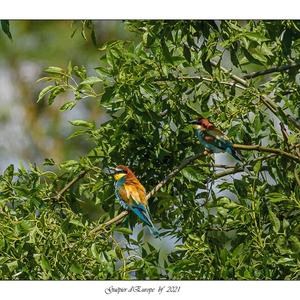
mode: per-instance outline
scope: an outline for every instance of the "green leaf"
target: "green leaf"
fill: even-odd
[[[51,105],[54,101],[54,100],[56,97],[57,96],[66,90],[65,89],[65,88],[61,86],[56,86],[51,90],[48,100],[48,104]]]
[[[137,240],[140,241],[141,241],[143,237],[144,233],[144,230],[142,230],[138,233]]]
[[[96,67],[95,69],[98,74],[102,77],[112,76],[111,75],[111,70],[103,67]]]
[[[86,134],[89,130],[87,129],[79,129],[81,130],[77,130],[70,135],[69,134],[68,139],[71,139],[80,135]]]
[[[268,47],[266,43],[263,43],[261,46],[260,50],[262,54],[263,54],[270,57],[274,56],[274,51],[273,53],[272,48]]]
[[[264,36],[260,33],[256,32],[247,32],[245,33],[246,37],[247,37],[251,40],[255,41],[260,44],[262,42],[270,40]]]
[[[46,167],[46,165],[50,166],[55,165],[55,161],[52,159],[50,159],[46,158],[43,163],[43,165],[45,165]]]
[[[76,105],[76,101],[71,101],[64,103],[60,108],[59,110],[62,111],[70,110]]]
[[[122,249],[118,246],[116,246],[115,251],[117,257],[119,257],[117,258],[121,260],[122,259],[123,259]]]
[[[194,102],[188,102],[186,103],[187,107],[191,109],[193,113],[196,113],[197,115],[201,115],[202,113],[201,103],[198,101]]]
[[[235,179],[234,182],[234,186],[236,190],[241,197],[246,197],[247,195],[247,187],[246,182],[243,182],[245,181]]]
[[[291,144],[295,144],[297,141],[297,134],[290,134],[288,137],[288,142]]]
[[[75,166],[77,166],[80,164],[75,160],[68,160],[60,164],[61,169],[62,168],[67,168],[65,169],[72,168]]]
[[[97,43],[96,34],[94,28],[94,26],[91,31],[91,39],[92,41],[94,46],[97,47]]]
[[[300,243],[299,239],[295,236],[291,236],[289,239],[289,240],[291,243],[293,249],[296,253],[300,253]]]
[[[96,243],[93,243],[91,247],[91,251],[94,258],[98,258],[99,253],[98,252],[96,248]]]
[[[251,54],[253,57],[254,58],[259,61],[263,63],[267,63],[267,59],[263,54],[259,52],[253,52],[255,51],[251,52]]]
[[[258,174],[261,169],[262,163],[262,161],[257,161],[254,166],[253,169],[256,174]]]
[[[113,230],[124,234],[126,234],[128,235],[132,234],[132,230],[128,228],[122,227],[117,227]]]
[[[209,60],[203,59],[202,60],[202,64],[205,70],[211,75],[213,74],[213,71],[212,66]]]
[[[10,262],[6,264],[10,272],[12,272],[16,269],[18,268],[18,261],[14,261]]]
[[[37,102],[38,102],[45,97],[46,94],[52,90],[56,88],[56,86],[48,86],[44,88],[39,94]]]
[[[13,178],[14,172],[14,165],[10,164],[6,169],[4,172],[4,176],[7,180],[7,181],[11,182]]]
[[[74,264],[73,262],[70,268],[70,271],[77,274],[81,274],[83,271],[83,270],[82,266],[78,263],[74,262]]]
[[[201,238],[193,234],[189,234],[188,237],[194,241],[199,242],[201,241]]]
[[[115,94],[115,87],[106,87],[105,90],[104,94],[101,97],[101,102],[109,102],[111,99]]]
[[[289,199],[287,196],[280,193],[272,192],[274,193],[268,193],[266,196],[267,199],[272,202],[275,203],[286,201],[290,200]]]
[[[51,269],[50,263],[49,262],[47,258],[43,255],[41,259],[41,262],[40,263],[42,268],[46,273],[46,271],[50,271]]]
[[[1,20],[1,24],[2,30],[7,36],[11,41],[12,39],[12,34],[11,36],[9,21],[7,20]]]
[[[274,231],[277,233],[279,232],[280,228],[280,222],[279,220],[273,212],[269,209],[269,214],[270,220],[273,226]]]
[[[191,53],[189,48],[185,43],[183,47],[183,52],[185,59],[189,62],[191,62]]]
[[[79,126],[91,128],[95,128],[95,123],[93,122],[89,122],[82,120],[71,120],[73,121],[69,121],[72,125],[77,126]]]
[[[58,75],[57,74],[61,75],[65,75],[65,71],[61,68],[59,67],[51,66],[47,68],[43,71],[50,74]]]
[[[190,181],[197,182],[200,184],[203,179],[203,177],[201,173],[193,168],[194,167],[186,167],[181,171],[182,175]]]
[[[67,71],[68,75],[71,75],[72,74],[73,66],[72,68],[72,63],[70,60],[68,64]]]
[[[70,223],[80,227],[85,227],[82,223],[81,221],[74,219],[70,220],[69,223]]]
[[[279,259],[277,263],[280,264],[286,265],[285,264],[293,261],[294,259],[293,258],[283,257]]]
[[[149,32],[145,32],[143,35],[143,42],[145,43],[146,47],[150,47],[155,41],[155,37],[150,33]]]
[[[165,58],[168,63],[172,63],[172,56],[166,43],[164,39],[161,39],[161,42],[162,52]]]
[[[98,77],[93,77],[93,76],[91,77],[87,77],[84,81],[80,82],[80,85],[89,84],[87,85],[92,85],[96,83],[104,81],[102,79]]]

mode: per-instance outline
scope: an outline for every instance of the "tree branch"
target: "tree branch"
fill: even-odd
[[[202,153],[198,153],[198,154],[193,155],[183,160],[179,166],[177,167],[170,173],[161,181],[146,195],[146,199],[148,200],[164,186],[173,178],[185,167],[203,155]],[[128,215],[129,211],[122,211],[122,212],[113,218],[97,226],[93,229],[91,230],[90,234],[94,234],[102,230],[106,230],[104,229],[114,223],[116,224],[120,222],[126,215]],[[213,179],[216,179],[227,175],[232,174],[243,171],[244,170],[241,166],[241,168],[236,168],[216,174]],[[274,154],[264,157],[260,157],[252,161],[252,163],[254,163],[260,160],[263,160],[268,159],[274,156]],[[202,164],[209,167],[213,166],[210,164]]]
[[[234,169],[228,170],[221,172],[217,173],[213,176],[213,180],[218,179],[225,176],[238,173],[245,171],[244,167],[237,167]],[[253,164],[259,161],[266,160],[276,156],[276,154],[272,154],[267,156],[262,156],[255,159],[251,161],[251,164]],[[263,168],[262,169],[263,171]]]
[[[260,76],[265,75],[276,72],[280,72],[295,68],[300,68],[300,63],[292,63],[294,64],[279,66],[281,67],[273,67],[268,69],[255,72],[250,73],[243,76],[243,79],[247,79],[254,78]]]
[[[161,181],[146,195],[146,199],[148,200],[150,198],[156,193],[181,171],[183,168],[189,164],[204,155],[202,154],[204,153],[198,153],[196,154],[191,156],[183,160],[179,166],[177,167],[170,173]],[[92,234],[104,229],[114,223],[118,223],[130,212],[126,211],[124,211],[112,219],[104,223],[99,225],[93,229],[90,233]]]
[[[248,150],[252,150],[262,152],[272,153],[283,156],[287,158],[291,159],[299,163],[300,163],[300,157],[284,151],[280,149],[275,148],[271,148],[265,147],[258,145],[249,145],[233,144],[233,146],[235,149]]]
[[[72,180],[57,193],[55,197],[57,200],[61,200],[60,199],[65,192],[70,188],[78,181],[86,175],[86,173],[90,171],[91,170],[85,170],[80,173]]]
[[[185,80],[197,80],[211,82],[217,82],[226,85],[230,86],[234,86],[244,90],[247,89],[243,86],[238,84],[234,81],[230,82],[226,81],[217,81],[212,78],[205,77],[199,76],[178,76],[180,77],[168,78],[159,78],[154,80],[158,82],[163,81],[163,82],[166,81]]]
[[[146,198],[147,200],[150,198],[158,191],[164,186],[181,171],[181,170],[192,162],[201,157],[202,155],[203,157],[203,153],[198,153],[183,160],[181,164],[177,167],[160,182],[147,194]]]
[[[265,105],[268,108],[275,114],[278,116],[284,114],[291,124],[293,124],[299,131],[300,129],[300,124],[298,120],[297,120],[293,117],[289,115],[286,115],[280,107],[269,97],[268,96],[259,94],[260,95],[257,95],[260,99]],[[246,88],[250,87],[249,83],[247,81],[240,77],[236,75],[232,74],[232,72],[224,67],[220,66],[220,68],[224,73],[228,74],[230,78],[237,82]],[[211,64],[217,68],[219,64],[215,61],[211,61]]]

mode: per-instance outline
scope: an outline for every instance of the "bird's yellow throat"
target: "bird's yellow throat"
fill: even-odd
[[[121,179],[123,177],[127,175],[123,173],[118,173],[113,175],[115,180],[117,181]]]
[[[194,129],[202,130],[202,126],[198,124],[194,124],[192,125]]]

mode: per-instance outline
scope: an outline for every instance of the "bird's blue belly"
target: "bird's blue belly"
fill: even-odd
[[[120,180],[116,181],[114,185],[115,185],[115,194],[117,199],[120,204],[124,209],[129,210],[130,208],[128,204],[122,199],[119,193],[119,191],[122,187],[125,182],[125,178],[121,178]]]

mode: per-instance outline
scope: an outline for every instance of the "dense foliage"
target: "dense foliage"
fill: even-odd
[[[81,101],[91,101],[108,115],[107,120],[101,124],[96,120],[69,120],[76,129],[71,137],[79,142],[90,140],[95,146],[80,158],[57,164],[49,157],[42,166],[31,165],[30,169],[9,167],[0,177],[0,221],[1,225],[0,250],[0,279],[281,279],[300,279],[300,183],[299,113],[300,23],[291,21],[132,21],[124,24],[128,30],[136,34],[136,40],[120,40],[103,44],[93,73],[84,66],[70,64],[65,68],[50,66],[45,71],[45,77],[40,79],[48,84],[39,94],[38,101],[48,101],[50,106],[59,97],[66,100],[60,111],[71,110]],[[230,158],[222,156],[222,163],[215,166],[213,157],[202,155],[174,175],[149,201],[152,218],[162,233],[162,239],[153,239],[145,228],[138,226],[131,232],[138,220],[130,214],[120,224],[114,223],[96,232],[92,230],[122,212],[113,195],[113,180],[101,171],[105,167],[122,163],[133,170],[148,191],[152,189],[188,157],[204,151],[187,122],[201,115],[208,117],[237,144],[265,146],[272,149],[281,149],[299,159],[289,158],[278,153],[249,150],[242,151],[248,170],[244,173]],[[170,246],[171,241],[176,242],[176,247]]]

